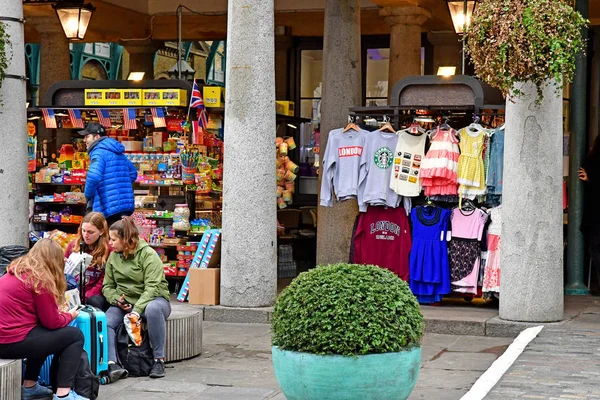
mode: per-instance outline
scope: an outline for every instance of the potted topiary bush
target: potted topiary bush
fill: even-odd
[[[423,319],[418,302],[407,284],[390,271],[374,266],[347,264],[338,264],[319,267],[301,274],[282,293],[275,306],[272,318],[273,347],[272,352],[275,373],[284,395],[290,400],[355,399],[374,399],[391,400],[408,398],[416,383],[421,363],[421,340],[423,333]]]

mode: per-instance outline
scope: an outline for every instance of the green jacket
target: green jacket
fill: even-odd
[[[162,297],[169,301],[169,293],[168,284],[165,278],[163,264],[156,252],[144,240],[140,239],[135,254],[125,259],[121,253],[112,252],[107,261],[102,292],[104,296],[111,305],[117,306],[117,301],[124,293],[126,301],[133,305],[133,311],[141,315],[149,303],[156,298]]]

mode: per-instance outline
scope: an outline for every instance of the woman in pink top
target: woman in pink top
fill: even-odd
[[[79,315],[76,309],[63,313],[58,306],[64,303],[64,296],[67,284],[64,275],[64,259],[61,247],[49,239],[42,239],[33,246],[28,254],[13,261],[7,269],[7,273],[0,279],[0,358],[18,359],[27,357],[27,364],[21,398],[25,400],[34,399],[58,399],[77,400],[86,399],[73,392],[72,388],[83,350],[84,336],[78,328],[66,326]],[[42,366],[48,355],[53,355],[58,364],[57,383],[57,391],[54,397],[52,391],[39,385],[37,381]]]

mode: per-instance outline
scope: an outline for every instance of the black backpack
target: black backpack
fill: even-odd
[[[150,344],[149,336],[146,331],[142,331],[142,344],[138,347],[131,341],[124,324],[122,324],[116,329],[117,354],[120,364],[129,372],[129,376],[134,377],[144,377],[149,376],[151,368],[154,362],[153,351]]]
[[[73,389],[76,393],[91,400],[96,400],[98,396],[100,384],[100,378],[93,374],[88,358],[87,352],[83,350],[75,378]],[[52,385],[56,392],[57,387],[58,357],[55,357],[51,365],[50,373]]]

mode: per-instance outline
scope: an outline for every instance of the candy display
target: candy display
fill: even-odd
[[[190,224],[189,220],[190,214],[190,210],[187,204],[177,204],[173,213],[173,228],[178,231],[184,231],[186,232],[190,230]]]
[[[295,181],[300,167],[288,158],[288,152],[295,149],[296,145],[292,137],[285,138],[277,137],[276,142],[277,151],[276,152],[276,171],[277,193],[276,191],[278,209],[282,209],[286,208],[293,203],[293,194],[295,191]]]

